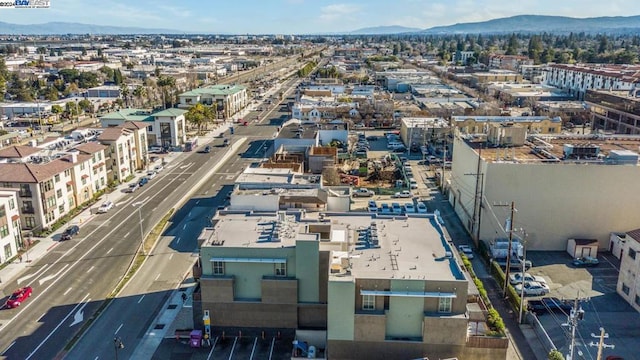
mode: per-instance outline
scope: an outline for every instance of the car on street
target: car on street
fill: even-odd
[[[71,240],[74,236],[79,234],[80,230],[79,226],[75,225],[71,225],[63,232],[60,239],[63,240]]]
[[[396,192],[394,195],[395,198],[409,198],[413,197],[413,194],[408,190],[404,190],[400,192]]]
[[[156,165],[153,170],[157,173],[161,172],[164,168],[162,165]]]
[[[154,171],[149,171],[146,173],[146,177],[150,180],[151,180],[158,174]]]
[[[522,283],[523,281],[527,282],[527,281],[531,282],[532,281],[543,283],[546,283],[546,280],[541,276],[534,276],[528,273],[524,273],[524,275],[520,272],[514,272],[516,273],[511,273],[509,276],[509,281],[511,285],[516,285]]]
[[[415,207],[413,203],[407,203],[405,204],[404,205],[404,212],[408,214],[409,213],[415,213],[416,211]]]
[[[150,180],[146,177],[142,177],[138,182],[138,185],[141,187],[148,183],[149,181]]]
[[[360,188],[353,191],[352,196],[355,197],[371,197],[375,195],[375,192],[371,190],[364,188]]]
[[[204,147],[203,152],[204,153],[210,153],[211,149],[212,148],[208,145]]]
[[[548,294],[550,290],[547,284],[533,281],[524,281],[526,282],[515,285],[515,291],[519,294],[523,292],[525,296],[542,296]],[[524,285],[524,290],[523,288]]]
[[[399,203],[395,203],[395,202],[391,204],[392,212],[395,214],[402,214],[402,208]]]
[[[371,212],[377,212],[378,208],[376,202],[374,200],[370,200],[368,203],[368,211]]]
[[[114,203],[110,201],[106,201],[98,208],[97,212],[100,213],[107,213],[108,211],[114,207]]]
[[[427,212],[427,208],[425,204],[421,202],[418,202],[417,207],[417,213],[424,214],[428,213]]]
[[[580,257],[573,260],[572,264],[576,267],[594,267],[599,265],[599,260],[596,258],[587,256],[585,257]]]
[[[474,258],[474,254],[472,248],[468,245],[460,245],[459,244],[458,249],[460,253],[465,255],[468,259],[472,259]]]
[[[28,286],[17,289],[13,292],[7,300],[5,304],[6,308],[14,308],[20,306],[21,303],[28,299],[32,294],[33,288]]]
[[[131,183],[125,191],[125,192],[132,193],[136,191],[140,186],[138,182],[134,182],[136,183]]]

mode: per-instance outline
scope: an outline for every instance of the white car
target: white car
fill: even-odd
[[[163,166],[161,165],[156,165],[153,170],[154,171],[157,173],[161,172],[163,170]]]
[[[100,213],[105,213],[107,212],[114,207],[114,203],[110,201],[107,201],[101,205],[98,209],[97,212]]]
[[[546,283],[542,283],[533,281],[525,281],[524,284],[524,296],[540,296],[548,294],[550,290]],[[515,285],[515,290],[519,295],[523,290],[523,283]]]
[[[421,202],[418,202],[417,207],[417,213],[424,214],[426,214],[428,212],[427,208],[425,204]]]
[[[509,275],[509,280],[510,284],[515,285],[522,283],[523,281],[528,282],[537,282],[546,284],[546,280],[541,276],[534,276],[528,273],[524,273],[524,277],[522,273],[523,272],[517,272]]]
[[[146,177],[150,180],[154,178],[155,177],[157,173],[154,171],[148,171],[146,175]]]
[[[410,191],[406,190],[404,190],[400,192],[396,192],[394,196],[396,198],[409,198],[413,197],[413,195]]]
[[[473,251],[471,247],[467,245],[459,245],[458,248],[459,252],[463,254],[469,259],[473,259],[474,257]]]
[[[413,203],[408,203],[404,204],[404,209],[405,213],[415,213],[416,211],[415,207]]]

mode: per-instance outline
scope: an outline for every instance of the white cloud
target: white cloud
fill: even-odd
[[[321,8],[320,20],[326,22],[344,21],[348,19],[353,19],[358,11],[361,10],[359,6],[351,4],[331,4],[333,5],[328,5]]]

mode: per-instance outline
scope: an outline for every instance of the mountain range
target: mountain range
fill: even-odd
[[[585,32],[590,33],[627,33],[640,31],[640,16],[577,18],[558,16],[532,15],[519,15],[510,17],[494,19],[482,22],[462,23],[445,26],[439,26],[423,29],[395,25],[389,26],[370,27],[333,34],[360,35],[420,34],[438,35],[443,34],[513,33],[540,33],[544,32],[551,33]],[[169,29],[109,26],[76,23],[58,22],[51,22],[39,24],[24,25],[0,22],[0,34],[11,35],[43,35],[50,34],[54,35],[69,34],[186,34],[187,32]]]

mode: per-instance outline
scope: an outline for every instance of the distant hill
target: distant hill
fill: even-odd
[[[528,32],[539,33],[543,32],[554,33],[582,32],[593,33],[616,33],[636,31],[640,31],[640,16],[619,17],[609,17],[577,18],[558,16],[528,15],[520,15],[511,17],[495,19],[482,22],[466,23],[462,23],[446,26],[433,27],[420,32],[424,34],[445,34],[468,33],[497,33]]]
[[[413,33],[421,31],[423,29],[406,27],[402,26],[393,25],[391,26],[383,26],[363,28],[349,32],[349,34],[354,35],[385,35],[392,34],[409,33]]]
[[[109,26],[61,22],[51,22],[39,24],[22,25],[0,22],[0,34],[9,35],[43,35],[50,34],[54,35],[71,34],[111,34],[115,35],[124,34],[180,34],[185,32],[168,29],[155,29],[132,27],[127,27]]]

